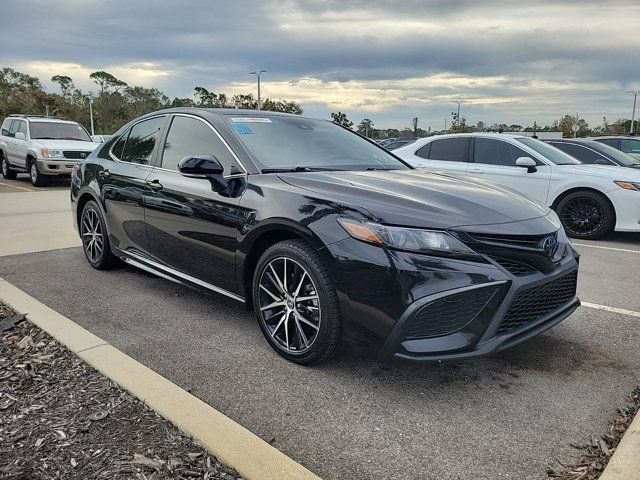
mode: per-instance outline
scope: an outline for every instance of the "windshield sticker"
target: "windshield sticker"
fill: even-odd
[[[234,129],[238,134],[245,135],[251,134],[255,133],[246,125],[242,124],[236,124],[232,126]]]
[[[238,117],[234,118],[231,118],[231,121],[235,123],[272,123],[270,119],[269,118],[261,117]]]

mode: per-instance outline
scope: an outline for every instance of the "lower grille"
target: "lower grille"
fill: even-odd
[[[498,333],[506,333],[517,329],[525,325],[533,322],[552,312],[568,302],[576,295],[577,279],[577,270],[562,277],[550,282],[524,290],[517,294],[505,316],[498,330]]]
[[[422,307],[416,314],[406,334],[405,340],[411,340],[435,337],[453,333],[463,328],[475,319],[482,311],[500,288],[497,286],[491,286],[455,294],[436,300]]]
[[[70,159],[84,159],[88,157],[91,152],[85,151],[63,151],[63,154],[65,158]]]

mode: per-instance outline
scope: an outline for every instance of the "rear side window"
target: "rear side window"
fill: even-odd
[[[0,134],[4,136],[12,136],[10,133],[10,129],[12,121],[11,119],[5,119],[5,121],[3,122]]]
[[[428,143],[422,147],[415,152],[415,155],[425,159],[429,159],[429,155],[430,151],[431,143]]]
[[[13,121],[10,128],[10,135],[11,137],[15,137],[15,133],[19,131],[20,124],[21,122],[17,120],[13,120]]]
[[[507,142],[499,140],[484,138],[476,138],[474,149],[474,162],[477,163],[498,165],[507,166],[516,166],[516,160],[521,157],[529,157],[531,156],[519,148]]]
[[[150,164],[152,155],[156,144],[165,121],[165,117],[157,117],[137,123],[132,127],[126,139],[121,156],[119,157],[122,161],[146,165]],[[119,147],[117,143],[115,147]]]
[[[461,137],[457,138],[452,138],[436,140],[430,143],[429,159],[438,160],[449,161],[466,162],[469,139],[465,137]]]
[[[628,139],[620,139],[620,148],[623,152],[627,153],[636,154],[640,154],[640,140]]]

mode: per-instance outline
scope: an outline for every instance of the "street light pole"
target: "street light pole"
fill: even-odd
[[[636,106],[637,94],[640,93],[639,91],[629,91],[626,93],[630,93],[634,95],[633,108],[632,113],[632,117],[630,129],[630,135],[634,135],[634,130],[635,116]]]
[[[456,126],[459,126],[460,124],[460,105],[466,101],[462,100],[456,100],[457,106],[457,113],[456,122]]]
[[[256,75],[257,77],[257,109],[261,111],[261,87],[260,83],[261,79],[261,74],[266,72],[267,71],[261,68],[260,68],[255,71],[254,71],[249,74]]]
[[[89,97],[89,108],[90,118],[91,134],[92,136],[95,134],[94,131],[94,120],[93,116],[92,99],[93,98]]]

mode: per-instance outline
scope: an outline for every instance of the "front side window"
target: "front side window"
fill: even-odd
[[[529,157],[528,154],[519,148],[507,142],[499,140],[484,138],[476,138],[474,149],[474,162],[477,163],[507,166],[516,166],[516,160],[521,157]]]
[[[20,124],[21,122],[18,120],[13,120],[12,124],[11,124],[9,133],[11,137],[15,137],[15,132],[16,134],[19,130]]]
[[[3,122],[0,134],[4,136],[10,136],[10,129],[12,121],[12,120],[8,118]]]
[[[157,117],[137,123],[132,127],[126,139],[122,153],[119,157],[122,161],[146,165],[150,164],[152,155],[161,130],[164,127],[165,117]],[[114,146],[114,154],[116,154],[115,149],[120,141]]]
[[[466,137],[459,137],[455,138],[442,139],[431,142],[431,147],[429,153],[429,158],[435,160],[466,162],[469,139]]]
[[[339,170],[394,169],[409,169],[409,167],[383,148],[366,140],[358,135],[329,121],[310,119],[296,116],[263,114],[250,116],[239,113],[224,116],[229,126],[246,149],[252,154],[263,170],[274,169],[292,169],[299,167]]]
[[[200,120],[191,117],[175,116],[172,121],[165,143],[162,155],[161,166],[163,168],[177,171],[179,162],[186,157],[192,156],[213,155],[218,159],[224,168],[224,175],[240,171],[237,162],[227,147],[209,125]]]
[[[546,159],[557,165],[578,165],[582,163],[580,161],[567,154],[555,147],[533,138],[527,137],[518,137],[517,141],[530,148]]]
[[[30,121],[31,139],[75,140],[91,142],[91,138],[85,129],[81,125],[76,123],[56,122]]]
[[[556,143],[550,142],[553,146],[559,149],[584,163],[591,164],[595,164],[596,160],[605,161],[610,164],[612,163],[596,152],[590,149],[580,145],[561,142]]]
[[[640,154],[640,140],[628,139],[620,139],[620,148],[623,152],[627,153],[636,154]]]
[[[25,136],[26,138],[27,134],[27,125],[25,121],[19,121],[18,128],[17,132],[23,133]]]

